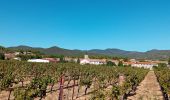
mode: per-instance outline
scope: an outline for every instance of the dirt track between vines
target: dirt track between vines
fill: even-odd
[[[147,75],[146,75],[144,80],[141,82],[137,88],[136,93],[136,95],[129,97],[128,96],[128,100],[164,100],[162,92],[160,86],[158,82],[155,74],[154,71],[149,71]]]

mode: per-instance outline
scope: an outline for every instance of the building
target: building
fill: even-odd
[[[23,54],[26,55],[35,55],[33,53],[28,51],[24,51]]]
[[[123,62],[123,65],[126,66],[131,66],[137,62]]]
[[[5,56],[5,60],[15,59],[13,58],[15,58],[15,54],[13,53],[5,53],[4,56]]]
[[[144,68],[152,70],[154,66],[158,66],[158,64],[157,63],[149,62],[137,62],[130,65],[133,67]]]
[[[43,58],[43,60],[48,60],[50,62],[59,62],[61,60],[58,58]]]
[[[15,52],[15,54],[14,52],[15,56],[20,55],[20,52]]]
[[[90,64],[90,63],[89,59],[80,59],[80,64],[84,65],[85,64]]]
[[[78,59],[77,58],[65,57],[64,56],[64,61],[69,62],[75,62],[76,63]]]
[[[131,59],[128,61],[133,62],[137,62],[136,59]]]
[[[162,61],[156,60],[158,61],[151,61],[154,63],[158,63],[156,64],[163,63],[168,65],[168,61]]]
[[[87,54],[86,56],[85,54],[84,59],[80,59],[80,64],[85,65],[83,64],[88,64],[99,65],[106,64],[106,60],[104,59],[90,59]]]
[[[99,65],[106,64],[106,60],[102,59],[80,59],[80,64],[85,65],[83,64],[88,64]]]
[[[123,66],[124,65],[135,67],[148,69],[152,70],[154,66],[158,66],[158,63],[152,62],[123,62]]]
[[[21,61],[21,58],[19,57],[16,57],[12,59],[16,60]]]
[[[45,63],[49,63],[50,61],[49,60],[39,59],[29,59],[28,62],[34,62]]]

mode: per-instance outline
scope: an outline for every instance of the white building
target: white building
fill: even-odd
[[[101,65],[106,63],[106,60],[102,59],[92,59],[88,58],[88,55],[86,55],[85,54],[84,59],[80,59],[80,64],[85,65],[83,64],[88,64]]]
[[[90,64],[90,63],[89,59],[80,59],[80,64],[83,64],[81,65],[86,64]]]
[[[158,64],[157,63],[147,62],[137,62],[135,63],[134,63],[130,66],[135,67],[144,68],[152,70],[154,66],[158,66]]]
[[[49,60],[39,59],[29,59],[28,62],[36,62],[45,63],[49,63],[50,61]]]
[[[17,55],[20,55],[20,52],[16,52],[13,54]]]
[[[16,60],[21,61],[21,58],[17,57],[16,57],[12,59]]]

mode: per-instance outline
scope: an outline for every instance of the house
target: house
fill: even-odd
[[[39,59],[30,59],[26,62],[36,62],[45,63],[49,63],[50,61],[49,60]]]
[[[34,55],[32,52],[28,51],[24,51],[23,54],[26,55]]]
[[[14,52],[15,56],[20,55],[20,52],[15,52],[15,54]]]
[[[163,63],[168,65],[168,61],[160,61],[156,60],[158,61],[151,61],[154,63],[158,63],[156,64]]]
[[[88,64],[99,65],[106,64],[106,60],[104,59],[90,59],[87,54],[86,56],[85,54],[84,59],[80,59],[80,64],[85,65],[83,64]]]
[[[132,67],[136,67],[149,69],[152,70],[154,66],[158,66],[158,64],[157,63],[149,62],[138,62],[131,64]]]
[[[133,62],[137,62],[136,59],[131,59],[128,61]]]
[[[90,63],[89,59],[80,59],[80,64],[84,65],[85,64],[90,64]]]
[[[4,56],[5,56],[5,60],[15,59],[13,58],[15,58],[15,54],[13,53],[5,53]]]
[[[59,62],[61,60],[58,58],[43,58],[43,60],[48,60],[50,62]]]
[[[64,57],[64,61],[70,62],[73,61],[73,58],[69,57]]]
[[[123,65],[127,66],[131,66],[137,62],[132,62],[128,61],[130,62],[123,62]]]
[[[130,62],[123,62],[123,66],[124,65],[130,66],[129,65],[133,67],[144,68],[152,70],[154,66],[158,66],[158,63],[152,62],[132,62],[128,61]]]
[[[106,60],[100,59],[80,59],[80,64],[84,65],[82,64],[88,64],[99,65],[106,64]]]

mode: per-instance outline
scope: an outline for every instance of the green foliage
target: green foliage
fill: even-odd
[[[117,98],[118,98],[122,96],[127,92],[135,85],[135,86],[139,84],[141,82],[148,71],[149,70],[136,68],[126,67],[112,67],[104,66],[86,65],[82,65],[74,63],[34,63],[10,61],[0,61],[0,85],[1,89],[0,91],[4,90],[12,86],[12,84],[17,84],[20,82],[25,81],[29,81],[26,79],[29,79],[30,83],[25,86],[21,86],[14,88],[14,94],[15,100],[31,100],[37,97],[43,98],[42,97],[46,96],[47,88],[50,84],[58,84],[59,80],[61,76],[67,81],[69,80],[73,81],[74,79],[78,86],[79,87],[85,87],[85,96],[88,92],[88,90],[92,90],[95,89],[94,91],[93,100],[106,100],[107,97],[105,89],[110,85],[114,86],[113,87],[112,92],[112,96],[110,97]],[[121,86],[119,86],[119,75],[121,74],[125,76],[125,83]],[[73,87],[68,87],[71,88]]]
[[[95,92],[94,92],[90,100],[105,100],[106,94],[105,96],[104,91],[97,91]]]
[[[115,63],[111,61],[107,61],[107,64],[105,65],[110,66],[116,66],[116,64]]]
[[[170,65],[170,57],[168,60],[168,64]]]
[[[1,72],[0,73],[1,73],[0,76],[0,90],[1,90],[11,87],[13,82],[14,82],[15,76],[13,72],[13,68],[11,67],[9,67],[8,70]]]
[[[61,63],[65,63],[66,62],[64,58],[64,56],[60,56],[59,58]]]
[[[78,64],[80,64],[80,58],[78,58],[77,61]]]
[[[167,67],[167,64],[163,63],[159,63],[158,66],[159,67]]]
[[[20,60],[27,61],[29,59],[39,59],[43,57],[39,55],[19,55],[16,57],[20,57],[22,59]]]
[[[170,98],[170,69],[166,67],[162,67],[160,68],[156,68],[154,69],[158,80],[160,84],[163,89],[163,92],[169,96]]]
[[[128,58],[124,58],[123,60],[124,62],[128,62],[130,60]]]
[[[118,66],[122,67],[123,66],[123,62],[121,61],[119,61]]]
[[[90,55],[89,57],[92,59],[111,59],[113,57],[109,56],[99,55]]]
[[[31,91],[27,92],[29,91],[23,88],[16,88],[14,91],[15,100],[33,100],[33,95],[36,94],[35,91]]]
[[[0,53],[3,53],[12,52],[14,52],[2,46],[0,46]]]
[[[121,87],[117,85],[113,85],[112,90],[112,95],[111,96],[113,100],[115,99],[118,100],[120,95],[121,95],[121,88],[120,90]]]
[[[0,53],[0,60],[4,60],[5,58],[4,54],[2,53]]]
[[[0,50],[4,50],[5,48],[6,47],[0,46]]]
[[[56,58],[64,58],[64,55],[47,55],[44,57]]]

